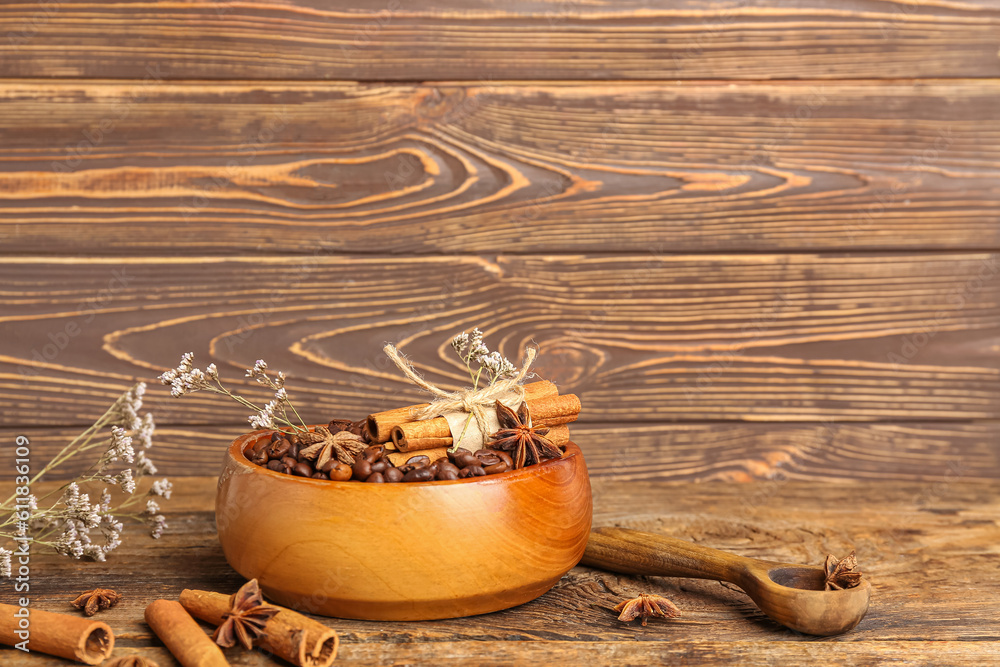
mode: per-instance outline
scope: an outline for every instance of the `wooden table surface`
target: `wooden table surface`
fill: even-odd
[[[873,608],[858,628],[843,637],[815,639],[780,628],[760,615],[744,595],[712,582],[617,577],[579,567],[537,602],[490,616],[428,623],[328,622],[341,632],[343,664],[997,664],[1000,633],[1000,488],[1000,9],[996,0],[611,0],[322,0],[196,1],[25,0],[0,3],[0,448],[23,433],[39,461],[51,456],[136,380],[150,382],[145,407],[157,417],[155,463],[177,486],[167,534],[157,543],[131,533],[108,564],[36,556],[31,591],[39,608],[63,610],[72,594],[98,584],[124,590],[126,602],[103,615],[118,632],[118,646],[172,664],[140,618],[147,600],[193,586],[233,591],[241,581],[221,557],[212,522],[212,479],[219,449],[247,427],[243,408],[203,394],[176,401],[152,379],[191,350],[200,366],[215,362],[237,391],[263,404],[270,396],[241,377],[258,357],[287,373],[296,403],[311,424],[422,401],[422,394],[384,366],[383,342],[397,342],[434,384],[455,389],[467,380],[445,341],[478,325],[508,358],[532,340],[541,350],[535,369],[585,405],[572,434],[586,454],[596,493],[595,523],[633,526],[757,556],[813,563],[854,548],[874,586]],[[663,592],[682,608],[682,618],[641,628],[623,626],[603,608],[621,598],[611,592]],[[0,648],[0,665],[67,664]],[[232,651],[234,665],[272,664],[261,655]]]
[[[995,484],[971,483],[957,475],[949,482],[820,484],[799,482],[711,483],[664,483],[594,479],[595,525],[619,525],[671,535],[754,557],[820,564],[828,552],[842,556],[856,548],[861,568],[873,584],[872,608],[856,629],[840,637],[820,638],[802,635],[771,622],[740,591],[713,581],[622,576],[577,566],[543,597],[513,609],[483,616],[428,622],[381,622],[323,619],[341,635],[338,664],[712,664],[770,665],[829,664],[987,665],[1000,661],[1000,489]],[[40,555],[33,561],[32,594],[36,608],[70,612],[72,594],[94,586],[110,587],[124,594],[124,602],[99,616],[116,631],[116,655],[138,654],[171,666],[172,660],[141,619],[144,606],[154,598],[176,598],[183,587],[233,592],[244,580],[226,564],[214,532],[214,477],[180,480],[170,503],[169,532],[156,542],[132,533],[108,563],[84,563]],[[683,614],[676,620],[653,619],[647,627],[623,624],[605,608],[640,592],[658,593],[676,602]],[[67,664],[60,660],[0,648],[0,663],[16,667]],[[259,653],[230,648],[226,655],[235,666],[281,664]]]

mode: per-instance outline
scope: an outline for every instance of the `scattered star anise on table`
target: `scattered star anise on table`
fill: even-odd
[[[137,655],[119,657],[113,658],[106,662],[102,663],[102,667],[158,667],[157,663],[147,658]]]
[[[315,467],[319,471],[332,457],[348,465],[354,465],[356,455],[365,449],[366,445],[362,437],[347,430],[331,433],[330,429],[324,426],[317,426],[314,432],[308,433],[300,436],[300,441],[307,446],[300,451],[300,456],[305,459],[316,460]]]
[[[825,585],[825,590],[840,590],[854,587],[859,585],[863,574],[855,571],[858,565],[855,551],[852,551],[846,558],[838,560],[833,554],[827,556],[824,567],[826,572]]]
[[[638,618],[642,619],[642,626],[646,626],[650,617],[672,618],[677,617],[680,613],[679,609],[669,600],[660,596],[641,593],[638,597],[621,602],[613,608],[615,612],[620,612],[619,621],[630,622]]]
[[[73,600],[72,604],[79,609],[83,609],[85,616],[92,616],[99,611],[107,610],[114,606],[122,599],[121,595],[114,591],[109,589],[93,589],[83,593]]]
[[[230,610],[223,615],[223,622],[213,633],[212,638],[219,645],[227,648],[235,646],[237,641],[248,650],[252,649],[254,641],[265,635],[266,621],[279,612],[279,609],[265,604],[259,589],[257,579],[251,579],[232,597]]]
[[[497,400],[496,405],[496,413],[500,429],[489,437],[494,441],[487,445],[491,448],[511,452],[515,470],[547,459],[561,458],[562,453],[551,441],[544,437],[549,432],[548,428],[532,428],[528,407],[522,401],[516,413]]]

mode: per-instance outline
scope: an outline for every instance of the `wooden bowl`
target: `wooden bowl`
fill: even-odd
[[[227,562],[245,578],[257,578],[266,596],[281,605],[328,616],[372,620],[427,620],[487,613],[522,604],[544,594],[581,559],[588,540],[592,507],[591,490],[583,455],[575,443],[569,443],[564,457],[525,468],[471,480],[386,484],[316,480],[277,473],[249,462],[242,453],[271,432],[259,431],[237,438],[228,449],[217,492],[216,515],[219,536]]]

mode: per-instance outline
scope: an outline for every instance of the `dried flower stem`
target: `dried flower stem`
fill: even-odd
[[[115,515],[130,517],[147,524],[153,537],[159,537],[167,524],[152,496],[170,497],[172,485],[167,479],[157,480],[145,494],[135,494],[136,481],[157,471],[145,452],[151,445],[155,425],[151,415],[139,416],[146,384],[140,382],[123,394],[90,426],[68,443],[36,473],[30,476],[26,465],[19,471],[18,491],[0,504],[0,541],[30,542],[74,558],[86,557],[101,560],[119,545],[123,525]],[[30,493],[31,486],[71,459],[98,448],[102,449],[101,455],[81,474],[39,498]],[[101,482],[118,486],[129,496],[115,507],[106,487],[97,501],[92,503],[88,494],[81,492],[80,485],[89,482]],[[0,546],[0,577],[10,576],[10,552]],[[134,505],[146,500],[146,511],[121,515],[120,510]],[[104,539],[104,545],[92,543],[90,530],[100,530]],[[60,494],[58,499],[46,507],[42,503],[55,494]]]

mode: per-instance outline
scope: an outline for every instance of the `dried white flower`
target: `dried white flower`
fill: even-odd
[[[150,535],[155,539],[159,539],[164,531],[167,527],[167,523],[165,519],[162,515],[154,515],[148,522],[151,528]]]
[[[107,489],[104,489],[98,506],[98,510],[102,513],[104,519],[107,519],[108,515],[108,512],[110,512],[112,499],[110,494],[108,493]]]
[[[258,414],[249,416],[248,420],[252,427],[256,429],[264,429],[275,428],[273,419],[275,411],[280,407],[278,401],[272,399]]]
[[[132,446],[132,438],[126,434],[126,431],[120,427],[114,426],[111,430],[111,441],[108,449],[105,455],[106,461],[113,462],[120,460],[130,463],[134,462],[134,450]]]
[[[217,367],[215,363],[211,363],[206,367],[205,372],[205,376],[212,380],[218,380],[218,371]]]
[[[266,372],[267,366],[266,362],[262,359],[258,359],[252,369],[247,369],[245,377],[255,379],[258,383],[267,385],[269,383]]]
[[[148,499],[146,504],[146,508],[145,512],[151,515],[159,514],[160,508],[156,501],[152,499]]]
[[[152,437],[155,431],[155,425],[152,413],[146,413],[143,417],[138,428],[133,435],[136,444],[144,449],[149,449],[152,445]]]
[[[517,370],[513,363],[504,357],[498,352],[493,352],[488,355],[484,356],[481,361],[482,365],[487,371],[491,383],[495,382],[500,379],[512,377],[515,375]]]
[[[12,552],[0,547],[0,578],[8,578],[12,576],[11,561]]]
[[[135,483],[132,476],[132,469],[126,469],[119,473],[116,479],[117,484],[118,484],[124,493],[131,494],[135,492]]]
[[[173,487],[171,482],[166,477],[153,483],[150,490],[150,493],[155,496],[161,496],[166,499],[170,499]]]
[[[178,366],[161,374],[158,379],[163,384],[171,387],[171,396],[178,397],[193,392],[210,388],[211,386],[205,374],[199,369],[193,367],[193,353],[188,352],[183,354]]]
[[[92,544],[88,544],[83,547],[82,553],[82,557],[87,557],[100,562],[105,561],[105,552],[100,546]]]
[[[452,346],[461,358],[469,343],[469,335],[464,332],[455,336],[452,341]]]
[[[139,478],[156,474],[157,469],[151,460],[147,458],[144,451],[139,451],[136,457],[136,476]]]

